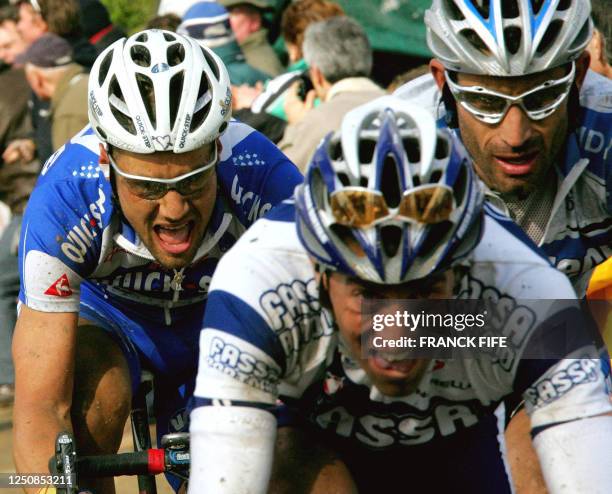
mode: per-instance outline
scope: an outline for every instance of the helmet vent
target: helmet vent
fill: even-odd
[[[142,67],[149,67],[151,63],[151,56],[149,50],[145,46],[141,45],[135,45],[131,47],[130,54],[133,62],[138,65]]]
[[[97,126],[96,129],[97,132],[99,133],[103,140],[107,140],[107,135],[105,131],[99,126]]]
[[[435,170],[431,173],[429,183],[433,183],[434,184],[439,182],[442,177],[442,171],[438,170]]]
[[[516,26],[512,26],[504,29],[504,38],[505,44],[512,55],[516,54],[519,50],[521,45],[522,35],[522,30]]]
[[[484,54],[489,55],[490,51],[484,42],[474,30],[470,29],[464,29],[459,32],[460,35],[477,50]]]
[[[470,1],[470,2],[482,16],[485,19],[489,19],[490,7],[491,0],[477,0],[476,2],[472,1]]]
[[[532,4],[533,14],[535,15],[539,14],[539,13],[541,9],[544,4],[544,0],[532,0]]]
[[[465,19],[465,17],[461,11],[457,6],[453,0],[444,0],[445,12],[446,16],[451,20],[455,20],[459,21]]]
[[[421,179],[419,175],[413,175],[412,178],[412,182],[414,187],[417,187],[421,185]]]
[[[126,130],[133,135],[137,135],[136,129],[131,117],[127,115],[128,108],[121,89],[115,76],[113,76],[109,85],[109,105],[113,114],[118,123]]]
[[[421,159],[421,155],[420,142],[418,138],[412,137],[407,137],[403,139],[403,144],[409,163],[419,163]]]
[[[537,53],[541,55],[548,51],[549,48],[554,44],[558,37],[558,35],[562,28],[563,24],[562,20],[558,19],[552,22],[551,22],[544,35],[537,49]]]
[[[146,43],[148,40],[148,35],[145,33],[144,33],[140,35],[135,39],[135,43],[136,42]]]
[[[559,4],[557,6],[556,10],[559,11],[564,11],[570,9],[572,5],[573,1],[574,0],[560,0]]]
[[[449,145],[447,140],[442,138],[438,137],[436,143],[435,155],[435,159],[442,160],[448,158],[449,154]]]
[[[164,32],[163,35],[164,39],[168,42],[171,42],[176,41],[176,37],[172,34],[167,32]]]
[[[183,46],[179,43],[175,43],[168,46],[167,51],[167,58],[169,66],[174,66],[178,65],[184,61],[185,57],[185,50]]]
[[[156,127],[156,114],[155,93],[153,84],[150,78],[140,73],[135,73],[136,80],[140,94],[149,118],[153,126]]]
[[[385,157],[382,171],[380,179],[380,189],[388,206],[392,208],[397,208],[400,202],[402,193],[401,192],[400,179],[397,164],[395,158],[390,154]]]
[[[328,153],[332,161],[339,161],[343,160],[343,155],[341,143],[339,140],[335,140],[337,141],[331,141],[330,144],[329,152]]]
[[[453,224],[449,221],[443,221],[443,222],[435,224],[429,226],[427,235],[418,249],[423,255],[427,255],[434,251],[439,246],[441,242],[445,240],[448,234],[453,229]]]
[[[190,130],[192,131],[200,126],[210,110],[212,100],[209,93],[209,86],[208,81],[204,73],[201,73],[201,77],[200,82],[197,99],[196,109],[193,115]]]
[[[519,17],[520,13],[518,5],[516,0],[505,0],[501,2],[502,10],[502,17],[505,19],[513,19]]]
[[[376,141],[371,140],[367,139],[360,139],[358,151],[359,161],[362,164],[369,164],[373,161],[374,153],[376,146]]]
[[[401,244],[401,241],[403,236],[403,232],[401,227],[393,225],[387,225],[380,228],[381,245],[386,256],[389,257],[394,257],[397,253]]]
[[[591,34],[590,25],[590,19],[587,19],[581,29],[578,35],[575,39],[570,49],[575,49],[584,46],[588,42],[587,38],[591,39],[590,38]]]
[[[173,128],[174,127],[178,112],[183,91],[184,79],[184,75],[183,71],[180,71],[171,78],[169,87],[170,91],[169,90],[170,99],[169,97],[170,111],[170,127]]]
[[[347,187],[351,185],[350,182],[350,180],[347,174],[343,172],[338,172],[337,175],[338,178],[342,185],[342,186]]]
[[[98,85],[102,86],[107,77],[112,60],[113,56],[113,50],[109,51],[101,62],[98,77]]]
[[[207,64],[212,71],[216,80],[218,81],[220,77],[219,69],[216,62],[212,57],[205,49],[201,48],[205,59],[207,63]]]

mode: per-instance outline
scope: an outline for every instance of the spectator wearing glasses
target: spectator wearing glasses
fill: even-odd
[[[461,137],[473,160],[475,170],[486,186],[487,199],[508,214],[545,253],[557,268],[568,275],[579,296],[583,297],[594,268],[611,256],[612,204],[607,195],[612,135],[612,117],[608,103],[612,97],[612,81],[588,72],[589,55],[585,50],[592,37],[593,27],[589,0],[554,3],[526,0],[511,2],[488,0],[476,4],[468,0],[435,0],[425,16],[428,44],[435,57],[430,64],[432,76],[424,76],[399,89],[396,94],[427,107]],[[508,427],[507,440],[517,492],[542,492],[544,483],[538,472],[538,463],[525,445],[527,438],[524,412],[519,412]],[[504,32],[503,38],[493,34]]]

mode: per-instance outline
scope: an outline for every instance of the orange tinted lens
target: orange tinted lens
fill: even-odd
[[[367,190],[340,190],[332,194],[330,198],[330,205],[335,219],[337,223],[348,227],[364,227],[369,225],[378,219],[388,215],[388,210],[382,195],[376,194]]]
[[[443,187],[435,186],[410,192],[402,198],[399,210],[399,215],[426,224],[433,224],[448,220],[453,210],[453,195],[451,190]]]

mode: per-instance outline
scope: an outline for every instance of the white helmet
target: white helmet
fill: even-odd
[[[591,39],[593,26],[590,16],[590,0],[433,0],[432,6],[425,14],[428,44],[435,57],[443,63],[446,69],[454,71],[495,76],[519,76],[543,71],[571,62],[579,57]]]
[[[231,93],[229,76],[223,63],[211,50],[200,46],[194,39],[163,30],[146,30],[116,41],[101,53],[96,60],[89,76],[88,106],[89,120],[95,132],[101,140],[120,149],[146,154],[158,151],[188,152],[214,140],[224,131],[231,116]]]

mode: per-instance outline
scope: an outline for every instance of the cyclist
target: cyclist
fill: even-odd
[[[590,1],[575,0],[548,2],[532,0],[503,1],[435,0],[425,16],[429,46],[435,57],[430,64],[432,76],[425,76],[399,89],[397,95],[406,99],[432,105],[432,112],[439,108],[439,124],[457,130],[472,158],[476,171],[487,187],[487,198],[511,216],[546,253],[557,268],[569,276],[579,296],[583,297],[592,269],[612,255],[612,204],[607,193],[611,186],[607,181],[612,151],[612,81],[588,70],[589,56],[585,49],[591,39]]]
[[[186,430],[185,402],[193,388],[197,362],[197,343],[210,280],[219,259],[255,219],[289,195],[302,178],[297,169],[271,142],[247,126],[230,120],[231,94],[228,73],[218,57],[192,39],[162,30],[147,30],[115,42],[98,56],[89,79],[89,115],[91,124],[54,154],[44,167],[24,217],[20,247],[21,286],[20,307],[13,348],[17,379],[14,431],[14,454],[18,472],[45,472],[58,431],[73,428],[82,455],[117,451],[133,393],[139,383],[141,367],[149,368],[156,377],[156,407],[158,434]],[[112,480],[93,484],[105,492],[113,492]]]
[[[576,339],[561,356],[574,357],[543,360],[520,358],[525,347],[550,338],[541,325],[529,326],[512,362],[505,365],[498,359],[411,359],[392,350],[376,350],[363,356],[361,304],[367,299],[456,298],[497,300],[497,305],[529,304],[528,299],[570,299],[576,296],[567,277],[553,268],[532,242],[498,210],[483,204],[484,198],[462,146],[445,130],[436,130],[435,119],[425,110],[388,95],[356,109],[345,116],[340,133],[325,139],[316,150],[303,183],[296,190],[293,201],[287,201],[256,223],[221,261],[213,278],[200,343],[200,360],[190,427],[192,460],[189,492],[239,493],[248,484],[252,493],[265,492],[272,472],[273,492],[392,492],[399,484],[414,492],[512,492],[503,456],[503,415],[494,410],[506,398],[522,394],[528,403],[535,446],[543,462],[550,492],[605,492],[612,487],[612,477],[607,461],[600,461],[612,438],[612,419],[603,374],[593,343],[577,328],[570,329]],[[278,397],[298,415],[289,420],[295,426],[279,428],[274,456],[277,423],[271,412]],[[576,365],[590,368],[569,385],[557,386]],[[279,425],[287,424],[287,415],[280,415]]]
[[[431,74],[400,88],[397,94],[411,101],[426,102],[439,110],[439,124],[457,132],[471,156],[477,173],[486,185],[486,198],[511,217],[547,255],[557,268],[567,274],[579,296],[583,297],[594,268],[612,255],[612,197],[608,181],[612,140],[612,81],[588,70],[589,58],[586,48],[592,36],[593,26],[590,16],[590,1],[573,0],[554,2],[534,0],[500,1],[434,0],[425,16],[428,44],[435,57],[430,64]],[[530,470],[537,467],[537,461],[524,450],[511,455],[518,491],[522,493],[524,473],[528,493],[543,488],[543,482]],[[523,424],[523,433],[513,428],[508,431],[509,450],[527,440],[527,418],[522,414],[514,422]]]

